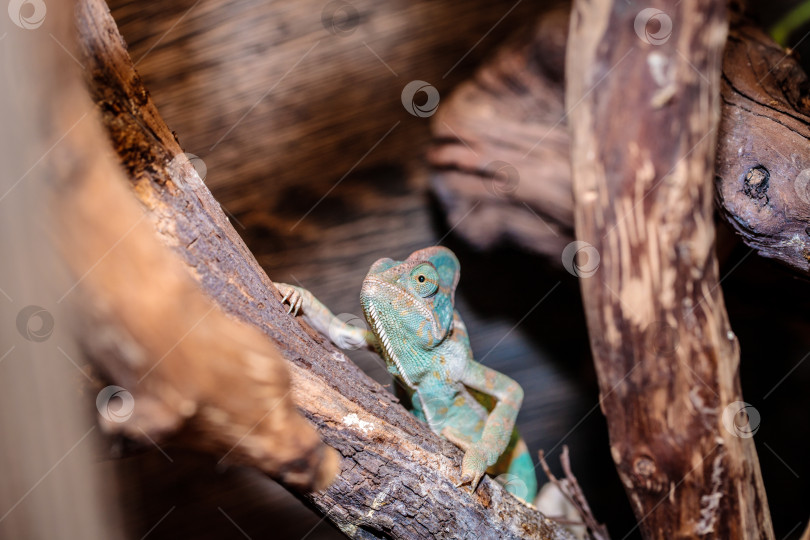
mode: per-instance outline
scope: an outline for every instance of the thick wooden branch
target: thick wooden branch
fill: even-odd
[[[474,494],[453,485],[458,483],[462,451],[434,434],[399,405],[394,397],[321,337],[284,312],[278,292],[229,223],[216,201],[196,174],[169,129],[164,124],[132,66],[116,28],[102,0],[83,0],[79,6],[80,61],[87,67],[88,84],[112,143],[132,182],[133,190],[164,243],[183,259],[198,284],[229,315],[263,331],[288,361],[293,397],[301,412],[316,426],[322,439],[341,454],[339,478],[327,489],[303,496],[348,536],[354,538],[527,538],[560,539],[569,537],[562,529],[507,493],[496,483],[486,477]],[[230,364],[230,358],[222,357],[222,370],[231,377],[247,376],[253,368]],[[232,432],[249,435],[251,430],[242,426]],[[217,391],[228,395],[233,389],[222,386]],[[237,401],[243,397],[241,392],[229,397]],[[252,412],[260,415],[269,408],[260,408]],[[294,486],[288,477],[280,480]]]
[[[774,538],[753,439],[731,422],[745,419],[738,378],[739,346],[729,324],[718,277],[713,218],[713,166],[719,117],[721,62],[727,27],[726,2],[715,0],[685,0],[676,7],[654,2],[646,13],[627,8],[625,2],[575,0],[566,59],[566,104],[570,117],[576,236],[590,257],[596,251],[601,257],[598,271],[580,279],[594,359],[601,389],[601,406],[607,418],[613,457],[645,538],[698,538],[751,539]]]
[[[560,9],[544,14],[531,32],[506,45],[469,80],[444,101],[433,121],[434,141],[428,156],[434,170],[434,189],[457,231],[475,246],[486,247],[508,240],[558,260],[563,248],[573,239],[573,205],[570,182],[568,117],[563,102],[563,78],[561,68],[568,27],[568,9]],[[777,259],[804,274],[809,270],[807,225],[810,220],[810,124],[807,77],[794,58],[746,20],[737,20],[732,28],[723,61],[721,117],[715,171],[718,206],[723,216],[760,255]],[[490,163],[507,162],[515,171],[512,178],[489,177]]]

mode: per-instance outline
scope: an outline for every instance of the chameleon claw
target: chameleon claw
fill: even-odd
[[[455,486],[457,488],[461,488],[466,485],[469,485],[469,491],[471,494],[474,493],[483,475],[476,477],[478,478],[473,477],[466,473]]]

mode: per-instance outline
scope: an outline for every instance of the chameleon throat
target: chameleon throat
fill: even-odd
[[[373,304],[369,304],[369,315],[372,322],[377,331],[381,343],[388,357],[393,361],[397,368],[401,377],[412,390],[415,390],[415,386],[408,378],[400,362],[394,353],[391,347],[389,338],[383,327],[376,309]]]

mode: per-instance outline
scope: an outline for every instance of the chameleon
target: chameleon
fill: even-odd
[[[452,251],[440,245],[415,251],[405,260],[379,259],[371,267],[362,283],[360,301],[368,329],[343,322],[306,289],[282,283],[275,283],[292,317],[300,314],[310,326],[329,337],[339,348],[354,349],[364,347],[376,352],[384,359],[388,370],[399,383],[412,413],[434,432],[464,450],[459,486],[469,484],[471,492],[475,490],[485,472],[495,477],[511,493],[529,504],[538,491],[533,463],[527,447],[514,425],[523,397],[523,390],[516,381],[474,360],[466,327],[454,304],[460,273],[460,263]]]

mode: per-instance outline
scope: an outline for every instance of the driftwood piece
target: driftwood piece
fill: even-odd
[[[159,114],[133,68],[105,4],[100,0],[86,0],[79,4],[80,61],[87,67],[88,83],[114,147],[130,177],[134,191],[163,241],[180,255],[199,284],[226,313],[265,332],[288,361],[293,398],[303,414],[316,426],[323,440],[341,453],[339,478],[327,489],[303,496],[342,531],[352,538],[568,538],[566,532],[507,493],[495,482],[485,477],[475,494],[453,486],[458,483],[462,451],[436,435],[399,405],[391,394],[367,376],[323,338],[285,313],[279,294],[235,232],[206,187],[202,183]]]
[[[564,246],[573,239],[573,211],[570,184],[568,117],[563,102],[563,77],[560,69],[567,32],[567,10],[557,10],[542,16],[532,33],[507,44],[469,80],[445,100],[433,120],[434,141],[428,156],[434,170],[434,190],[460,235],[477,247],[488,248],[505,239],[558,260]],[[721,111],[715,172],[718,204],[722,215],[761,256],[775,258],[804,273],[809,269],[807,227],[810,221],[810,126],[807,77],[795,59],[749,22],[740,19],[733,25],[724,55]],[[504,162],[501,175],[491,176],[496,162]]]
[[[570,178],[570,143],[564,105],[563,68],[568,22],[568,9],[558,9],[543,15],[530,33],[517,35],[476,72],[474,78],[461,84],[445,101],[434,116],[432,124],[434,139],[426,157],[435,170],[433,177],[434,190],[456,232],[477,247],[488,248],[507,240],[537,252],[558,256],[573,238],[573,202]]]
[[[572,169],[577,240],[586,243],[585,254],[600,256],[599,268],[580,278],[591,344],[601,392],[601,406],[608,423],[612,455],[645,538],[709,538],[758,539],[774,537],[766,496],[739,386],[739,344],[729,324],[718,276],[713,218],[713,171],[720,106],[721,60],[727,32],[726,2],[718,0],[685,0],[675,7],[654,2],[646,13],[628,9],[623,1],[574,1],[566,61],[566,105],[570,113]]]
[[[726,48],[721,90],[723,107],[716,161],[716,190],[721,213],[741,236],[744,242],[763,256],[776,259],[804,273],[810,271],[810,152],[810,81],[794,56],[776,45],[763,31],[746,25],[731,34]]]

